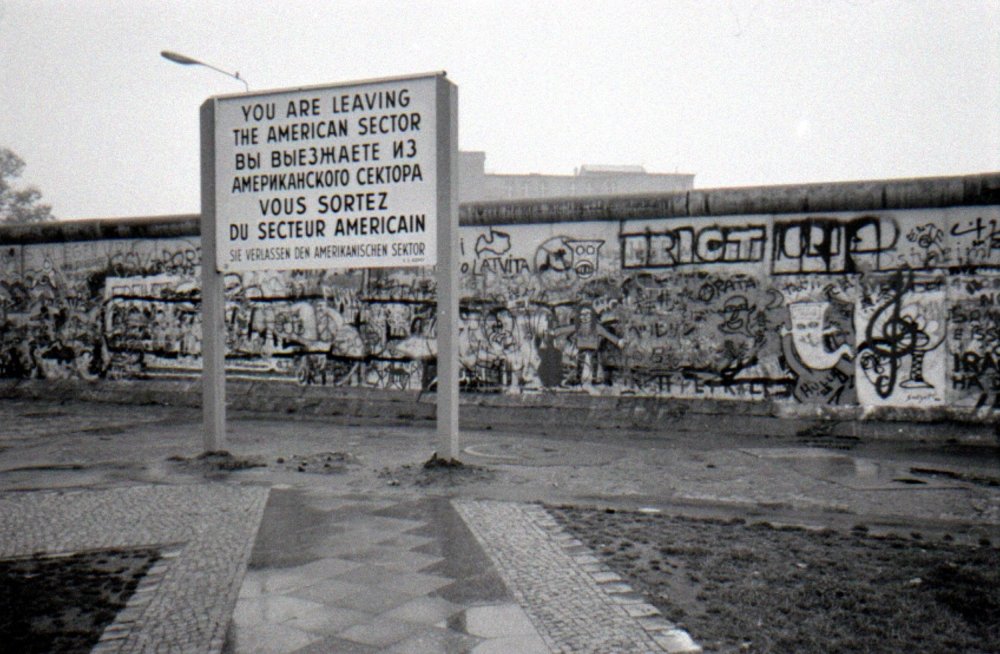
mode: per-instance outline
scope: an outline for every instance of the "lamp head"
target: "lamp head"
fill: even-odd
[[[199,61],[181,54],[170,51],[161,51],[161,56],[170,61],[183,65],[199,65],[203,62],[199,62]]]
[[[249,85],[244,79],[240,77],[238,72],[232,73],[201,61],[172,51],[165,50],[160,53],[162,57],[172,62],[183,65],[197,65],[206,67],[233,78],[243,83],[249,93]]]

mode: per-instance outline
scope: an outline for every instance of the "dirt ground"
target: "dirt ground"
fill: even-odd
[[[77,553],[69,556],[39,557],[0,561],[0,651],[23,654],[88,653],[97,642],[104,630],[126,604],[141,578],[159,557],[159,553],[151,549],[115,550]]]
[[[612,569],[624,577],[670,619],[694,634],[707,652],[787,653],[792,652],[967,652],[1000,652],[1000,549],[985,540],[976,545],[958,544],[947,534],[932,542],[918,532],[891,538],[870,536],[862,524],[847,533],[747,522],[741,519],[715,520],[563,506],[551,509],[566,529],[587,544]]]

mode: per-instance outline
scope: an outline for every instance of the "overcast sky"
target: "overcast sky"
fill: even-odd
[[[209,96],[241,91],[241,84],[204,67],[181,67],[159,57],[160,50],[171,49],[241,74],[255,91],[444,70],[459,89],[459,147],[486,151],[488,172],[570,174],[581,164],[643,164],[649,172],[694,172],[696,187],[712,187],[959,174],[1000,170],[1000,0],[891,1],[825,0],[791,2],[712,0],[628,2],[624,0],[305,1],[0,0],[0,141],[28,162],[22,181],[38,186],[60,219],[190,213],[199,211],[198,107]]]

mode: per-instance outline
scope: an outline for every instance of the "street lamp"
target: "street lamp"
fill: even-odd
[[[232,73],[206,63],[181,54],[170,51],[161,51],[160,55],[169,61],[183,65],[198,65],[206,67],[228,76],[236,79],[244,84],[248,93],[249,91],[249,86],[245,79],[241,78],[238,72]]]

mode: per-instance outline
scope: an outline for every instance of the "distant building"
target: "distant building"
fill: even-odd
[[[459,201],[465,202],[613,195],[685,191],[692,189],[694,184],[694,174],[666,173],[649,173],[641,166],[584,165],[571,175],[525,174],[497,174],[485,172],[485,151],[460,151],[459,156]]]

